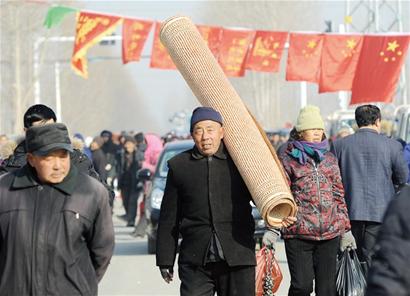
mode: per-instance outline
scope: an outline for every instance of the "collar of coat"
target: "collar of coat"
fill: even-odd
[[[224,146],[223,141],[221,141],[221,143],[217,151],[212,157],[215,157],[220,159],[225,160],[229,157],[227,157],[227,152]],[[192,153],[192,157],[197,160],[205,158],[207,156],[205,156],[199,152],[199,151],[195,144]]]
[[[26,165],[17,171],[16,170],[15,176],[11,185],[11,189],[21,189],[38,186],[42,185],[38,178],[34,169],[28,163]],[[77,181],[78,170],[75,166],[71,164],[70,170],[68,174],[61,183],[55,184],[48,184],[51,186],[68,195],[71,195],[74,191]]]
[[[369,132],[377,134],[379,134],[377,131],[371,128],[359,128],[356,132],[356,133],[358,132],[362,133],[360,132]]]

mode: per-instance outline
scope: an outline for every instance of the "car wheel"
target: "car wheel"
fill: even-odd
[[[156,252],[156,240],[149,237],[148,238],[148,254],[155,254]]]

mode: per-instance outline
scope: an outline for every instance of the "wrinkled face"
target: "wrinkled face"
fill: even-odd
[[[204,120],[196,123],[193,129],[192,136],[196,146],[202,155],[207,156],[211,156],[216,153],[219,148],[222,139],[224,135],[224,131],[221,125],[217,122],[210,120]]]
[[[68,174],[70,169],[70,153],[66,150],[60,149],[51,152],[45,156],[40,156],[29,153],[27,155],[27,159],[29,163],[36,171],[38,177],[41,182],[45,183],[56,184],[61,183]]]
[[[322,129],[308,129],[310,130],[305,130],[301,132],[301,135],[304,141],[316,143],[318,143],[322,141],[323,133],[324,135],[324,130]]]
[[[124,146],[125,150],[129,153],[133,153],[135,151],[136,147],[136,146],[133,142],[129,141],[126,141],[124,144]]]

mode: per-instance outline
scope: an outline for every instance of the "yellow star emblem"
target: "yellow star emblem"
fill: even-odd
[[[395,39],[393,42],[388,42],[387,51],[390,51],[395,52],[396,48],[400,46],[399,45]]]
[[[351,40],[347,40],[346,45],[346,47],[350,49],[354,49],[356,45],[356,41],[353,39],[349,39]]]
[[[308,42],[307,46],[308,48],[312,48],[312,49],[316,47],[316,42],[313,40],[312,40]]]
[[[353,20],[352,21],[352,16],[345,16],[344,19],[345,24],[351,24]]]

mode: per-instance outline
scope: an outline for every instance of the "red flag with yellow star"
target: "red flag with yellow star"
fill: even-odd
[[[100,41],[105,36],[110,34],[115,30],[116,26],[122,22],[122,18],[114,16],[85,12],[81,12],[77,14],[76,34],[71,62],[71,66],[75,72],[84,78],[88,78],[86,54],[89,48]]]
[[[215,57],[216,58],[218,58],[221,40],[222,34],[222,28],[220,27],[214,27],[201,25],[197,25],[198,30],[208,46],[211,51]]]
[[[253,31],[247,31],[233,30],[223,29],[218,61],[227,76],[237,77],[244,76],[245,70],[245,59],[248,53],[249,47],[253,40],[255,32]]]
[[[363,37],[360,35],[325,35],[324,38],[321,59],[321,66],[319,88],[319,93],[346,90],[351,90],[352,84],[360,54]]]
[[[279,70],[280,61],[285,44],[288,36],[288,32],[259,31],[257,31],[254,40],[253,44],[246,61],[246,69],[257,71],[266,72],[278,72]]]
[[[350,104],[354,104],[370,102],[392,102],[396,92],[401,68],[405,60],[405,56],[410,42],[410,35],[378,36],[364,36],[363,44],[352,86],[352,95]]]
[[[323,38],[323,34],[295,33],[291,33],[290,36],[287,64],[286,81],[298,81],[319,82],[321,53],[322,52]]]
[[[161,42],[159,36],[160,31],[161,23],[157,22],[156,25],[155,29],[154,40],[152,48],[150,66],[151,68],[166,69],[177,69],[170,56],[167,50]]]
[[[149,21],[130,19],[124,19],[122,35],[122,55],[123,65],[131,61],[140,61],[141,53],[148,35],[154,22]]]

